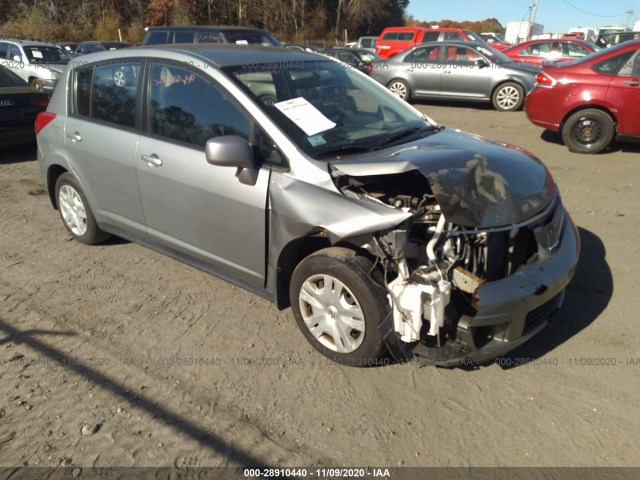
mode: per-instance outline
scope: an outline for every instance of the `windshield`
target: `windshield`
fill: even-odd
[[[252,64],[250,68],[239,65],[223,68],[224,72],[255,100],[272,119],[299,147],[313,158],[320,159],[374,150],[416,139],[436,131],[436,127],[417,111],[382,88],[365,76],[332,60],[288,62],[282,69],[272,63]]]
[[[484,39],[479,35],[474,32],[469,30],[465,30],[465,33],[469,38],[470,36],[471,40],[483,43],[486,43],[485,39]]]
[[[25,46],[24,50],[30,64],[49,64],[66,65],[72,57],[65,51],[61,48],[53,46]]]

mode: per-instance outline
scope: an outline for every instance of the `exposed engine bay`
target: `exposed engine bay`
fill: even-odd
[[[534,262],[548,254],[558,239],[550,239],[541,234],[540,226],[544,225],[544,234],[548,236],[547,224],[554,223],[553,232],[560,232],[562,217],[554,214],[554,201],[537,215],[533,215],[524,223],[490,228],[455,224],[445,215],[427,177],[417,170],[385,175],[349,176],[333,168],[332,173],[335,184],[344,195],[382,204],[411,214],[410,218],[394,229],[374,234],[372,240],[362,246],[375,256],[376,262],[384,271],[384,283],[392,311],[393,329],[402,342],[409,344],[419,342],[435,356],[448,344],[452,346],[457,340],[458,321],[464,315],[473,316],[478,300],[478,288],[484,283],[498,280],[514,274],[521,266]],[[492,195],[497,196],[489,187],[487,194],[490,204]]]

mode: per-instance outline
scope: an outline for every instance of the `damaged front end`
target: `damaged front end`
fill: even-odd
[[[563,207],[558,192],[546,168],[525,152],[492,144],[487,155],[419,146],[394,154],[399,157],[389,162],[336,162],[330,166],[335,184],[345,196],[386,205],[412,215],[397,227],[377,233],[363,247],[373,254],[384,271],[385,285],[392,313],[378,328],[387,346],[398,362],[414,361],[444,366],[486,362],[522,344],[546,326],[549,318],[561,305],[564,289],[574,274],[579,251],[579,241],[576,229]],[[505,151],[510,154],[510,164],[505,163]]]

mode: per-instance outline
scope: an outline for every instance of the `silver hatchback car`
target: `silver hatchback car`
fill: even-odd
[[[231,281],[274,302],[280,308],[291,306],[301,332],[320,353],[346,365],[372,365],[388,350],[396,360],[451,366],[464,362],[483,363],[518,346],[540,331],[562,302],[563,293],[575,270],[580,240],[548,170],[537,158],[518,148],[439,126],[365,75],[326,57],[289,49],[244,46],[180,45],[136,48],[88,55],[67,67],[46,111],[36,119],[38,158],[52,202],[73,239],[92,245],[113,234],[142,244]],[[112,74],[121,69],[131,72],[135,82],[119,85]]]

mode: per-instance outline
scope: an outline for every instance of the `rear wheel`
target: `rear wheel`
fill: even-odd
[[[411,97],[411,92],[410,88],[406,82],[402,80],[396,79],[390,82],[387,87],[391,92],[400,98],[408,102]]]
[[[102,242],[111,235],[102,231],[98,226],[84,194],[77,180],[69,173],[64,173],[58,179],[56,183],[56,197],[58,209],[62,220],[67,230],[74,239],[82,243],[90,245],[96,244]]]
[[[492,96],[492,102],[495,109],[499,111],[514,111],[519,109],[523,105],[525,94],[523,87],[519,84],[514,82],[507,82],[497,87]]]
[[[37,79],[33,79],[31,82],[31,86],[37,91],[42,93],[44,90],[44,88],[41,81]]]
[[[562,138],[564,143],[570,151],[578,153],[587,153],[594,154],[603,150],[608,147],[613,139],[615,132],[615,127],[612,118],[606,113],[600,110],[594,109],[586,109],[577,112],[570,116],[564,124],[562,130]]]
[[[347,365],[360,366],[372,365],[385,351],[384,343],[378,331],[378,326],[390,311],[384,288],[373,280],[371,273],[372,265],[370,260],[349,249],[335,247],[321,250],[304,259],[296,268],[290,281],[290,299],[296,322],[304,335],[314,348],[333,361]]]

